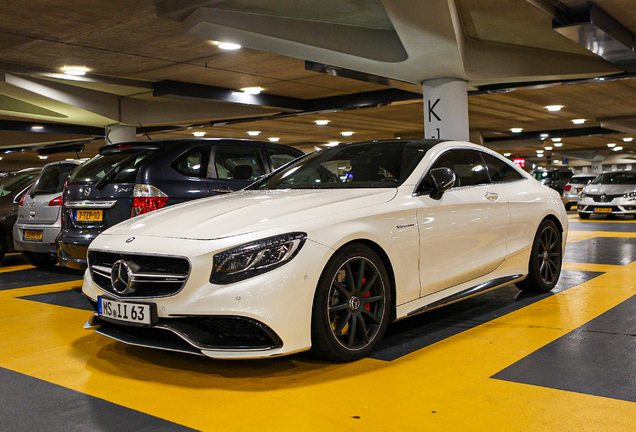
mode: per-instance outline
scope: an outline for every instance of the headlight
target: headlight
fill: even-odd
[[[269,271],[279,267],[294,258],[302,247],[306,239],[306,233],[295,232],[263,239],[236,247],[217,254],[213,258],[213,269],[209,282],[217,284],[226,284],[246,279]]]
[[[636,199],[636,191],[632,191],[634,192],[630,192],[623,195],[623,198],[627,199],[632,200]]]

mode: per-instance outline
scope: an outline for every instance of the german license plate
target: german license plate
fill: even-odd
[[[612,213],[612,209],[611,207],[607,207],[603,208],[604,207],[598,208],[598,207],[594,209],[595,214],[596,213]]]
[[[151,306],[147,304],[130,303],[110,300],[102,297],[98,297],[98,315],[120,321],[149,325],[152,323]]]
[[[103,219],[103,210],[77,210],[75,214],[75,221],[80,222],[101,222]]]
[[[24,233],[24,240],[35,241],[41,241],[43,237],[43,231],[39,230],[25,230]]]

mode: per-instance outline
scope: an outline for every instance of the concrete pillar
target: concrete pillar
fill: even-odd
[[[436,138],[469,141],[468,101],[467,85],[465,81],[456,79],[436,79],[423,82],[424,110],[424,138]]]
[[[136,134],[136,127],[116,124],[105,126],[106,144],[113,144],[122,142],[133,141],[137,141]]]

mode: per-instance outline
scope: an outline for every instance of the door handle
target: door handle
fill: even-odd
[[[499,197],[500,196],[496,193],[492,192],[486,192],[485,197],[487,199],[491,201],[496,201]]]

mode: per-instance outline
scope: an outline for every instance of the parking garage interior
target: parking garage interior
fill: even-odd
[[[81,2],[34,0],[26,4],[9,0],[0,17],[0,172],[8,173],[68,159],[92,158],[104,145],[128,141],[191,138],[251,139],[287,145],[308,153],[358,141],[436,138],[465,139],[500,153],[527,171],[555,169],[587,174],[636,169],[636,5],[630,0],[495,0],[384,0],[303,2],[235,0],[228,1],[92,0]],[[307,353],[261,360],[220,360],[126,345],[82,328],[94,310],[81,293],[83,272],[58,266],[42,269],[27,264],[20,252],[7,253],[0,266],[0,430],[128,431],[217,430],[507,430],[631,430],[636,400],[634,373],[636,221],[633,217],[595,214],[582,220],[574,209],[568,213],[569,229],[561,276],[555,289],[545,294],[527,294],[510,285],[391,324],[381,344],[369,358],[342,364],[318,360]],[[436,99],[454,101],[445,112]],[[460,82],[460,90],[443,85]]]

